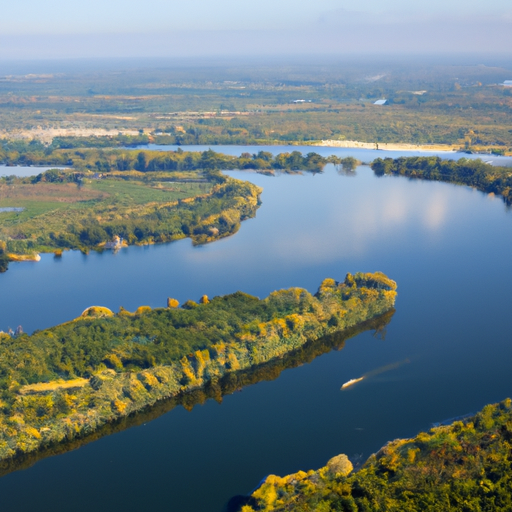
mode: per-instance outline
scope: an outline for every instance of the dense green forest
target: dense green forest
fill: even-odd
[[[6,249],[6,245],[4,241],[0,241],[0,273],[6,271],[8,266],[9,260]]]
[[[428,180],[442,181],[470,186],[482,191],[502,196],[507,204],[512,203],[512,169],[507,167],[499,167],[490,165],[478,160],[461,159],[457,161],[451,160],[444,160],[438,157],[403,157],[395,159],[388,158],[375,160],[370,164],[376,175],[397,175]]]
[[[176,300],[168,299],[168,308],[153,309],[143,306],[133,313],[122,308],[116,315],[104,307],[91,307],[75,320],[31,335],[21,334],[12,336],[0,333],[0,459],[7,459],[58,442],[92,432],[102,425],[151,405],[159,400],[197,389],[230,373],[249,369],[285,355],[312,341],[332,333],[349,329],[392,310],[396,295],[396,284],[382,273],[347,275],[342,284],[330,279],[324,280],[315,296],[303,289],[295,288],[273,292],[264,300],[239,292],[210,300],[204,295],[199,302],[188,301],[180,308]]]
[[[366,331],[374,331],[374,337],[385,338],[386,329],[396,310],[391,309],[385,313],[346,329],[310,341],[278,358],[274,358],[263,364],[234,372],[228,373],[219,379],[211,380],[203,386],[158,402],[152,407],[144,409],[134,414],[121,417],[114,422],[105,424],[93,432],[82,437],[76,438],[53,445],[47,446],[36,452],[30,452],[18,453],[15,459],[0,460],[0,477],[14,471],[28,468],[41,459],[69,451],[94,441],[102,437],[113,434],[134,426],[139,426],[155,419],[179,406],[183,406],[186,410],[190,411],[197,405],[201,405],[212,398],[221,404],[224,396],[231,394],[245,387],[264,381],[271,381],[277,379],[284,370],[298,367],[311,362],[317,357],[333,350],[340,350],[344,348],[346,340]]]
[[[464,421],[456,421],[451,425],[434,428],[427,433],[421,433],[412,439],[400,439],[391,442],[374,455],[357,472],[352,473],[353,466],[344,454],[333,458],[322,469],[306,472],[302,471],[285,477],[269,476],[263,484],[241,508],[242,512],[282,512],[286,511],[307,512],[437,512],[441,510],[445,512],[503,512],[512,510],[511,480],[512,476],[512,401],[508,399],[499,404],[488,405],[474,417]]]

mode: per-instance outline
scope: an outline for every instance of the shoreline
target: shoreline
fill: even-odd
[[[456,145],[442,144],[421,145],[406,143],[381,143],[379,142],[371,143],[355,141],[321,140],[309,145],[315,145],[325,147],[331,147],[353,149],[365,149],[391,151],[411,151],[434,152],[456,152],[460,151],[461,147]]]
[[[33,254],[21,254],[7,253],[7,257],[9,258],[9,262],[37,262],[41,261],[41,257],[39,253]]]
[[[16,433],[2,432],[0,438],[0,464],[4,464],[9,460],[93,433],[105,425],[115,422],[134,413],[153,407],[160,401],[199,390],[239,371],[255,370],[260,366],[283,358],[310,343],[336,333],[343,336],[394,310],[397,285],[382,273],[348,275],[343,283],[338,283],[332,279],[324,279],[315,297],[305,290],[296,288],[274,292],[262,300],[238,293],[211,300],[202,298],[200,304],[190,301],[178,312],[172,304],[167,308],[139,308],[134,314],[122,309],[115,315],[127,333],[138,324],[140,316],[147,316],[147,321],[165,316],[169,320],[166,324],[171,331],[178,320],[182,321],[195,313],[187,313],[189,309],[203,308],[211,314],[218,310],[225,311],[229,300],[235,305],[241,300],[264,302],[273,308],[289,302],[294,305],[292,310],[283,309],[280,317],[269,320],[265,317],[254,316],[249,324],[240,327],[208,348],[198,349],[185,356],[177,356],[148,367],[141,366],[135,371],[123,371],[123,361],[114,353],[105,352],[102,365],[88,375],[76,375],[72,382],[44,380],[24,388],[15,382],[8,398],[13,412],[3,411],[0,420],[16,425]],[[74,337],[76,330],[105,320],[81,317],[72,321],[19,339],[4,337],[6,353],[22,343],[36,350],[42,343],[46,351],[50,350],[48,343],[56,336]],[[50,407],[44,417],[30,416],[32,405],[48,401],[54,404],[72,403],[68,408]],[[350,301],[358,298],[361,304],[354,308]],[[71,386],[74,390],[71,397],[65,390]]]
[[[309,363],[320,356],[334,350],[341,350],[347,341],[364,332],[373,330],[379,332],[387,327],[396,310],[392,308],[386,312],[349,328],[312,340],[282,356],[252,367],[231,372],[218,379],[208,381],[200,387],[180,392],[174,395],[158,399],[153,405],[149,405],[129,414],[105,423],[95,430],[73,438],[48,444],[33,451],[21,453],[12,458],[0,460],[0,478],[12,472],[28,469],[41,460],[75,450],[99,439],[151,421],[179,406],[191,411],[197,405],[202,405],[208,400],[215,400],[220,403],[224,397],[260,382],[269,382],[278,379],[282,372]]]
[[[236,234],[244,220],[254,217],[261,204],[260,197],[263,189],[251,183],[226,176],[221,183],[213,184],[210,192],[180,199],[162,202],[150,201],[143,205],[134,205],[147,216],[145,209],[154,213],[162,212],[169,217],[174,210],[176,216],[183,218],[187,211],[192,211],[204,201],[214,201],[218,199],[222,201],[222,208],[220,212],[208,215],[203,213],[196,228],[201,228],[198,233],[193,230],[180,233],[166,232],[157,236],[151,234],[141,240],[134,237],[130,240],[120,240],[116,243],[116,237],[103,239],[100,243],[93,245],[81,245],[77,242],[58,245],[48,238],[46,243],[41,242],[33,247],[27,248],[27,252],[22,252],[23,248],[16,247],[17,252],[9,251],[9,242],[14,240],[6,235],[4,239],[7,245],[3,251],[7,258],[7,264],[28,261],[33,261],[37,262],[41,260],[40,254],[53,254],[57,257],[61,257],[64,251],[78,250],[87,255],[88,251],[102,252],[108,250],[114,251],[131,246],[142,246],[168,243],[187,238],[191,240],[193,245],[200,245],[213,242]],[[234,220],[229,224],[222,224],[221,219],[230,213]],[[125,207],[125,211],[136,221],[141,218]],[[42,216],[35,215],[29,222]],[[74,223],[80,225],[81,219]],[[30,231],[26,238],[32,235]],[[234,195],[238,190],[239,196]],[[164,224],[161,220],[159,226]]]
[[[324,510],[381,510],[384,502],[387,510],[438,510],[436,505],[442,503],[471,503],[474,510],[484,510],[489,502],[491,490],[493,503],[505,503],[509,496],[510,464],[508,460],[510,432],[509,427],[512,416],[512,401],[508,398],[500,402],[487,405],[480,411],[463,419],[454,418],[452,424],[431,428],[428,432],[422,431],[410,438],[398,438],[387,443],[363,463],[354,463],[343,453],[330,459],[325,466],[315,470],[300,471],[281,477],[270,473],[249,495],[233,497],[244,512],[269,512],[295,510],[294,505],[299,503],[302,510],[317,510],[316,505],[321,502]],[[461,510],[456,505],[449,510]],[[484,484],[489,486],[481,492]]]

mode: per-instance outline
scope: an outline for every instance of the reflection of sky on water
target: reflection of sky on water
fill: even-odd
[[[368,168],[360,168],[358,179],[368,185],[366,192],[360,195],[361,182],[353,184],[344,177],[337,177],[329,167],[326,174],[315,178],[308,176],[294,177],[297,181],[308,180],[306,186],[287,191],[289,177],[278,177],[280,191],[274,193],[272,198],[279,196],[276,203],[283,205],[283,194],[293,192],[293,208],[286,206],[277,214],[266,210],[269,196],[264,191],[262,208],[258,213],[258,222],[268,222],[268,237],[265,242],[267,249],[275,258],[303,263],[335,260],[343,257],[361,256],[379,247],[393,242],[398,243],[409,230],[414,229],[416,235],[431,243],[435,241],[434,234],[441,229],[448,215],[460,207],[457,201],[449,201],[454,192],[448,186],[442,186],[428,191],[420,183],[394,178],[381,178],[376,182]],[[272,236],[273,231],[278,231],[280,236]]]
[[[424,223],[426,227],[433,231],[440,229],[446,220],[446,217],[448,213],[449,205],[447,192],[438,191],[430,200],[427,206],[424,218]]]
[[[249,492],[266,473],[283,474],[320,467],[336,453],[364,453],[364,459],[390,439],[410,436],[430,427],[430,423],[481,409],[483,405],[509,397],[512,389],[510,329],[512,273],[512,217],[502,202],[465,187],[393,177],[376,178],[368,168],[359,168],[357,178],[340,177],[331,166],[323,175],[265,177],[254,173],[229,173],[263,186],[262,203],[255,219],[245,221],[236,235],[202,247],[193,247],[189,240],[159,246],[135,247],[99,254],[65,253],[61,260],[45,254],[40,263],[13,264],[0,278],[0,329],[21,324],[28,331],[74,318],[94,303],[116,310],[122,305],[131,311],[142,304],[162,307],[169,296],[182,301],[242,290],[261,297],[278,288],[297,286],[315,292],[322,279],[329,276],[341,281],[347,272],[382,270],[398,283],[397,309],[384,338],[365,333],[348,342],[343,350],[332,352],[282,374],[276,381],[259,383],[224,398],[221,406],[212,400],[188,413],[181,407],[147,424],[102,440],[62,456],[44,460],[31,469],[0,479],[2,509],[25,512],[39,508],[65,512],[73,495],[83,497],[75,505],[76,512],[86,512],[110,498],[113,486],[122,491],[116,494],[116,508],[219,512],[231,495]],[[341,393],[342,383],[370,372],[372,376]],[[385,367],[394,371],[376,374]],[[411,364],[395,365],[407,359]]]
[[[25,210],[25,208],[21,207],[0,207],[0,213],[17,212],[21,212]]]
[[[445,261],[454,261],[454,254],[475,255],[473,243],[479,233],[484,247],[492,247],[491,242],[483,243],[483,236],[490,236],[489,226],[509,225],[511,215],[504,215],[502,200],[491,202],[486,196],[466,187],[394,177],[376,178],[368,167],[360,167],[356,178],[339,176],[331,165],[324,174],[270,177],[238,171],[228,173],[238,178],[250,180],[263,188],[262,202],[255,219],[244,221],[237,235],[203,246],[193,247],[189,239],[166,245],[143,247],[130,247],[115,254],[109,251],[99,254],[92,252],[86,256],[76,252],[67,252],[57,260],[51,254],[43,255],[40,263],[12,263],[7,273],[0,275],[0,288],[9,290],[9,294],[0,296],[0,330],[21,324],[28,331],[69,320],[93,304],[102,305],[117,311],[120,305],[132,310],[143,304],[163,306],[167,297],[172,296],[182,302],[206,294],[212,296],[242,290],[262,298],[277,288],[296,286],[315,292],[321,280],[328,276],[340,280],[346,272],[381,270],[391,275],[406,270],[413,262],[424,269],[436,264],[443,253]]]
[[[473,199],[490,205],[482,194],[476,193],[465,187],[392,177],[376,178],[368,167],[360,167],[356,178],[341,176],[329,165],[323,175],[283,175],[272,177],[238,171],[228,173],[238,178],[250,180],[263,188],[262,203],[255,219],[244,221],[236,235],[205,246],[193,247],[190,240],[159,246],[127,248],[114,255],[109,251],[102,254],[65,253],[62,259],[54,259],[52,255],[43,255],[41,263],[12,264],[8,272],[0,276],[0,283],[11,288],[9,300],[0,300],[2,311],[0,328],[22,324],[27,331],[71,319],[92,304],[100,304],[116,310],[121,306],[135,308],[142,304],[161,306],[169,295],[181,301],[207,294],[215,295],[242,290],[261,297],[279,287],[300,286],[315,291],[321,279],[327,276],[342,279],[347,270],[388,270],[392,262],[401,260],[407,254],[454,246],[457,232],[474,217]],[[502,205],[497,202],[491,207],[501,210]]]

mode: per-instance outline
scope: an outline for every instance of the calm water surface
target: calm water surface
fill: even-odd
[[[0,177],[5,176],[12,176],[25,177],[37,175],[50,169],[66,169],[63,167],[58,167],[54,166],[50,167],[28,166],[12,166],[0,165]]]
[[[188,412],[180,407],[149,423],[100,440],[72,452],[38,462],[34,467],[0,478],[1,511],[9,512],[41,510],[85,512],[91,510],[221,512],[231,496],[248,492],[268,473],[282,474],[319,467],[337,453],[368,456],[390,439],[413,435],[436,421],[479,410],[483,405],[512,395],[512,347],[510,336],[512,273],[512,217],[501,201],[464,187],[392,177],[376,178],[368,167],[359,167],[357,177],[340,176],[331,165],[322,175],[264,177],[253,173],[231,172],[234,177],[250,180],[263,187],[262,204],[255,219],[245,221],[237,235],[202,247],[193,247],[188,239],[164,246],[131,247],[114,254],[65,253],[61,260],[44,254],[40,263],[12,264],[7,273],[0,275],[0,329],[20,325],[31,332],[75,317],[94,303],[118,310],[120,305],[132,310],[141,305],[164,306],[168,295],[181,301],[242,290],[261,297],[278,288],[301,285],[314,293],[323,277],[344,278],[346,272],[382,270],[399,283],[397,309],[383,341],[366,332],[347,342],[346,347],[282,374],[278,380],[257,384],[224,398],[222,405],[211,401]],[[407,358],[408,362],[389,372],[381,373],[341,392],[339,387],[348,380]]]

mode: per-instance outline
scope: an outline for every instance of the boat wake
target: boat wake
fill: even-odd
[[[352,379],[343,384],[340,389],[342,390],[347,388],[363,380],[368,378],[373,377],[382,373],[396,369],[407,363],[411,363],[409,359],[405,359],[405,360],[390,364],[376,369],[372,371],[368,372],[361,377],[356,379]]]

